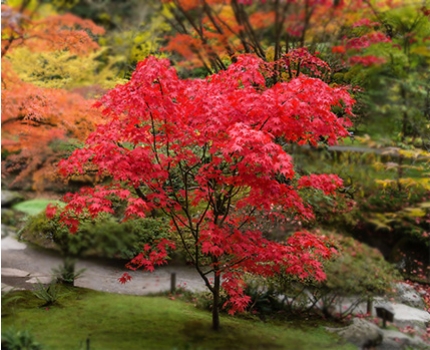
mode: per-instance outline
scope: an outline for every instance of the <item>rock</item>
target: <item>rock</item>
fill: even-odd
[[[403,344],[398,342],[398,341],[391,339],[383,339],[382,343],[374,348],[376,350],[407,350],[407,347]]]
[[[415,308],[402,304],[391,304],[394,312],[394,324],[399,327],[403,328],[409,326],[413,327],[417,326],[420,328],[425,329],[427,324],[430,322],[430,314],[426,311]]]
[[[382,330],[383,334],[383,341],[381,345],[376,348],[379,350],[388,349],[392,350],[399,349],[429,349],[430,345],[426,343],[418,337],[411,337],[405,334],[398,331],[390,330]]]
[[[397,301],[403,304],[416,308],[423,309],[425,308],[425,304],[421,296],[413,287],[406,283],[397,283],[395,284],[395,288],[397,291],[397,298],[396,296]]]
[[[36,284],[42,283],[43,284],[47,284],[51,283],[52,279],[53,279],[52,276],[43,276],[39,277],[33,277],[26,281],[27,283]]]
[[[26,277],[30,276],[30,273],[22,270],[11,268],[1,268],[1,274],[2,276],[17,277]]]
[[[14,204],[15,204],[24,200],[24,198],[20,193],[16,192],[9,191],[5,190],[2,190],[1,193],[1,207],[10,207]]]
[[[15,239],[10,236],[7,237],[3,238],[2,237],[1,245],[1,249],[2,251],[7,250],[23,250],[27,248],[27,245],[23,243],[19,242]]]
[[[427,326],[426,325],[430,323],[430,313],[422,309],[411,307],[407,305],[399,303],[387,301],[387,299],[381,298],[375,298],[374,303],[374,311],[376,306],[383,305],[388,305],[394,314],[394,320],[393,324],[398,327],[403,328],[410,326],[414,328],[418,328],[422,330],[425,330]],[[371,314],[376,315],[376,312]]]
[[[349,342],[353,343],[355,345],[360,348],[364,348],[381,344],[383,339],[383,334],[381,330],[375,325],[363,319],[358,318],[354,318],[352,324],[346,327],[337,329],[335,328],[325,328],[329,331],[337,334]]]

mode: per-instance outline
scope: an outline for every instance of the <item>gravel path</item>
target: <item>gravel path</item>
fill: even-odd
[[[201,278],[195,270],[191,267],[173,264],[157,268],[153,273],[127,270],[122,262],[103,259],[80,259],[77,263],[77,270],[86,269],[82,276],[75,281],[75,286],[115,293],[142,295],[161,292],[170,290],[172,272],[176,274],[176,285],[185,286],[188,290],[198,291],[206,289]],[[27,245],[18,241],[10,235],[2,238],[1,253],[2,287],[6,290],[10,287],[32,289],[37,280],[47,283],[51,280],[52,269],[57,267],[63,262],[59,253]],[[134,278],[124,285],[119,283],[118,279],[126,271]]]

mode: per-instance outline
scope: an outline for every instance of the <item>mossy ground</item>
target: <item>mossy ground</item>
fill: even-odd
[[[44,303],[29,292],[18,292],[24,297],[13,303],[9,303],[5,309],[6,314],[2,318],[2,330],[12,327],[18,330],[28,329],[47,349],[82,349],[86,347],[86,340],[90,338],[90,349],[237,349],[292,349],[296,350],[327,349],[354,349],[348,345],[324,331],[322,327],[300,323],[299,327],[295,326],[295,322],[272,323],[227,316],[221,316],[221,329],[218,333],[211,330],[211,314],[197,309],[191,304],[178,300],[172,300],[162,296],[134,296],[104,293],[83,289],[63,290],[64,297],[59,300],[58,304],[48,308],[40,306]]]

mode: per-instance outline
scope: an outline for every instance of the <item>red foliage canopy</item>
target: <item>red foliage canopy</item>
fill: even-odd
[[[127,203],[126,217],[142,216],[155,211],[161,211],[171,219],[172,231],[178,235],[191,260],[216,298],[222,277],[222,287],[230,294],[230,312],[243,310],[250,299],[243,294],[242,274],[248,272],[267,276],[282,271],[304,278],[312,277],[321,280],[325,278],[320,259],[329,257],[332,252],[322,240],[307,232],[298,232],[285,242],[272,242],[263,237],[256,218],[262,215],[271,215],[282,221],[292,217],[313,218],[312,210],[300,197],[297,187],[312,187],[330,194],[343,183],[336,175],[311,175],[298,180],[293,168],[292,159],[278,142],[305,144],[316,144],[322,136],[332,145],[338,138],[347,136],[353,100],[344,89],[331,87],[317,79],[303,76],[267,87],[264,81],[271,72],[262,60],[250,55],[243,55],[227,69],[202,80],[180,80],[167,59],[159,60],[151,57],[140,63],[128,83],[117,87],[104,96],[99,104],[108,120],[86,139],[86,148],[75,151],[71,157],[60,164],[60,169],[64,176],[85,172],[86,166],[96,167],[100,175],[109,177],[111,181],[94,189],[87,188],[66,198],[68,203],[62,214],[62,221],[75,231],[82,216],[95,216],[102,212],[113,212],[112,200],[117,197]],[[164,240],[154,247],[147,247],[127,265],[130,269],[144,268],[152,271],[155,265],[164,263],[171,242]],[[338,117],[331,111],[335,105],[344,111],[344,117]],[[214,282],[207,277],[209,273],[214,273]]]

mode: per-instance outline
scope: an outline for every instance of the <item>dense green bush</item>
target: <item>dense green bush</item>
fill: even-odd
[[[340,294],[347,295],[351,295],[355,294],[359,295],[370,296],[382,295],[390,291],[392,280],[400,278],[392,265],[385,261],[381,253],[376,249],[359,242],[351,237],[346,237],[339,235],[331,234],[330,238],[334,241],[336,246],[340,253],[338,257],[325,263],[325,268],[327,275],[327,279],[324,286]]]
[[[116,258],[130,259],[142,251],[143,244],[150,243],[169,236],[169,228],[166,221],[160,218],[145,218],[120,222],[110,215],[104,215],[93,221],[82,222],[78,230],[75,234],[71,234],[67,228],[61,224],[59,217],[57,216],[52,219],[48,219],[44,213],[29,218],[25,226],[20,233],[20,238],[32,242],[45,246],[58,248],[66,257],[76,257],[84,255],[91,255]]]

